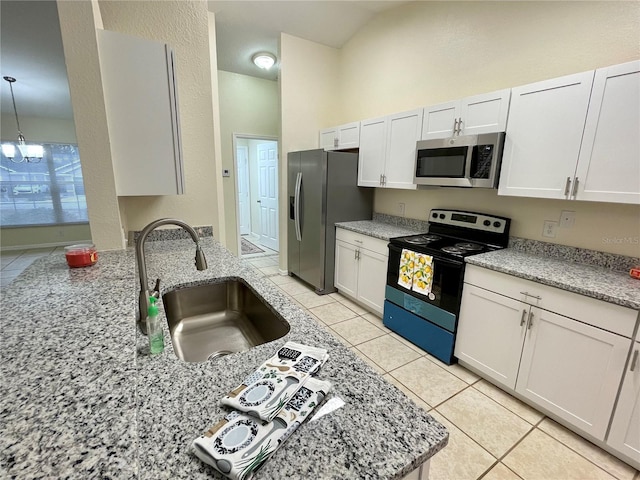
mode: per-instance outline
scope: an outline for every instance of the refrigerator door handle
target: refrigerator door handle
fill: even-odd
[[[297,174],[295,188],[294,211],[295,215],[294,218],[295,224],[296,240],[301,241],[300,211],[300,198],[302,177],[302,173],[298,172]]]

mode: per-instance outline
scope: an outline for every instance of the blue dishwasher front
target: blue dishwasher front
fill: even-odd
[[[453,333],[446,330],[425,319],[418,316],[402,308],[385,299],[383,321],[384,325],[445,363],[451,365],[454,361],[453,353],[454,349],[455,338]]]

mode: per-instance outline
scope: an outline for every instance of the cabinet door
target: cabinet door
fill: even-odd
[[[516,387],[517,392],[598,440],[603,440],[607,429],[622,376],[631,340],[536,307],[531,307],[532,317],[529,322]]]
[[[358,271],[358,290],[357,299],[362,303],[381,315],[383,314],[384,305],[387,270],[388,257],[375,252],[360,248],[359,250]]]
[[[335,260],[334,286],[340,291],[354,298],[357,298],[358,276],[358,265],[356,257],[356,247],[341,240],[336,241]]]
[[[184,181],[179,118],[177,106],[177,89],[173,53],[166,44],[116,32],[99,29],[97,33],[101,73],[105,96],[105,105],[116,186],[117,196],[143,196],[184,194]]]
[[[355,122],[353,123],[347,124],[339,126],[337,130],[338,146],[339,149],[359,148],[360,130],[360,122]]]
[[[458,100],[425,107],[423,111],[423,123],[421,135],[422,140],[445,138],[450,137],[454,135],[454,126],[458,117],[460,116],[460,101]]]
[[[469,97],[462,99],[460,115],[461,121],[459,128],[461,135],[483,134],[486,133],[501,132],[506,130],[508,112],[511,93],[511,89],[506,89],[490,93]]]
[[[386,150],[388,117],[379,118],[362,121],[360,127],[360,141],[358,167],[358,186],[379,187],[382,183],[382,175],[384,171]]]
[[[334,150],[338,148],[338,140],[337,127],[332,128],[324,129],[320,131],[319,136],[319,148],[326,150]]]
[[[581,144],[593,78],[593,71],[545,81],[512,89],[511,100],[498,194],[518,196],[548,198],[568,198],[570,191],[568,182],[573,179]]]
[[[608,437],[607,443],[621,453],[629,457],[636,462],[635,468],[640,468],[640,350],[640,342],[635,342],[629,367],[626,372],[622,387]]]
[[[640,142],[637,137],[640,130],[640,60],[596,70],[593,88],[576,175],[578,186],[575,199],[584,200],[640,204]]]
[[[524,335],[526,331],[525,325],[529,309],[527,305],[516,300],[464,283],[455,350],[455,355],[460,361],[473,366],[495,382],[510,389],[515,388]]]
[[[389,116],[386,159],[383,186],[388,188],[415,189],[418,187],[413,183],[416,157],[416,143],[420,138],[423,119],[423,112],[421,108]]]

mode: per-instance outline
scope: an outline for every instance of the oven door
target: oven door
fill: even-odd
[[[393,244],[389,244],[389,254],[387,274],[387,285],[401,292],[405,293],[457,316],[459,311],[463,279],[464,261],[457,262],[435,257],[433,257],[433,281],[431,289],[431,295],[424,295],[404,287],[398,283],[402,248]]]

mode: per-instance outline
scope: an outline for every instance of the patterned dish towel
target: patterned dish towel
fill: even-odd
[[[410,290],[412,286],[413,278],[413,273],[415,265],[415,259],[416,253],[412,251],[407,249],[402,249],[399,267],[399,273],[398,284],[407,289]]]
[[[306,381],[326,362],[328,355],[326,350],[292,342],[287,342],[277,353],[265,362],[253,373],[246,377],[244,381],[221,400],[221,404],[246,413],[265,421],[271,421],[300,388],[304,386]]]
[[[433,257],[425,254],[417,253],[415,255],[415,265],[413,273],[412,290],[423,295],[428,295],[431,291],[433,280]]]
[[[313,411],[323,400],[331,388],[331,384],[311,377],[295,394],[271,422],[263,422],[248,414],[234,411],[200,437],[193,441],[193,447],[198,458],[233,480],[249,480],[255,471],[263,465],[289,436],[309,417]]]

